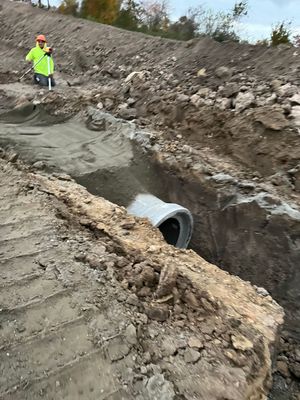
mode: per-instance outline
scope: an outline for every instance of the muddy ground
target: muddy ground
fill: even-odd
[[[18,3],[2,1],[1,5],[0,46],[3,56],[0,63],[0,110],[6,112],[17,106],[12,118],[10,113],[1,116],[1,145],[9,152],[7,158],[12,161],[19,157],[34,169],[42,169],[50,173],[64,171],[86,186],[90,192],[125,206],[137,190],[154,193],[166,201],[176,202],[190,209],[195,219],[195,232],[190,246],[201,256],[225,270],[269,291],[286,310],[286,322],[281,341],[273,391],[270,399],[299,399],[299,353],[300,221],[299,201],[300,181],[299,146],[300,104],[299,50],[285,46],[274,48],[227,43],[221,44],[205,39],[183,43],[155,38],[81,20],[66,17]],[[51,93],[32,86],[30,76],[18,83],[18,78],[26,68],[23,58],[32,45],[34,34],[44,32],[55,50],[57,88]],[[120,118],[124,122],[112,122],[107,113]],[[127,139],[120,139],[119,126]],[[114,190],[111,182],[117,182],[118,191]],[[44,114],[47,120],[40,132]],[[10,25],[15,27],[14,32],[8,31]],[[135,146],[127,138],[135,140]]]

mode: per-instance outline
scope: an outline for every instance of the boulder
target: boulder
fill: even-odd
[[[292,83],[288,83],[284,85],[276,88],[275,90],[277,95],[281,97],[291,97],[298,93],[298,89],[297,86],[290,84]]]
[[[231,78],[231,77],[233,73],[232,69],[224,66],[220,66],[222,67],[218,67],[215,71],[216,76],[221,79],[227,79]]]
[[[235,108],[237,112],[241,112],[249,108],[253,105],[255,104],[255,97],[253,93],[251,92],[246,92],[244,93],[240,92],[237,96],[234,102]]]

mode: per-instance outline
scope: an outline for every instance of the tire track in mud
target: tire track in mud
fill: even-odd
[[[1,218],[0,233],[0,398],[4,400],[13,399],[37,399],[43,394],[47,399],[56,398],[75,399],[79,398],[100,399],[111,399],[112,387],[114,394],[121,390],[110,372],[110,361],[104,359],[99,348],[95,346],[90,331],[91,318],[95,318],[100,311],[95,306],[91,306],[93,294],[96,293],[89,280],[87,267],[75,262],[68,241],[59,241],[56,230],[59,223],[39,198],[18,190],[23,174],[0,163],[0,214]]]

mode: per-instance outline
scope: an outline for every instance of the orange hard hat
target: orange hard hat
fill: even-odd
[[[42,35],[38,35],[36,39],[36,41],[42,41],[46,42],[46,40],[45,36],[41,34]]]

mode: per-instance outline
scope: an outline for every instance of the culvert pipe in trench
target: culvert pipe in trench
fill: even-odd
[[[175,203],[166,203],[151,194],[138,194],[126,209],[131,214],[138,217],[145,217],[149,219],[152,224],[160,230],[166,242],[179,248],[187,248],[191,238],[193,230],[193,217],[189,210]]]
[[[0,143],[13,144],[15,149],[22,154],[24,159],[32,163],[42,160],[47,160],[47,164],[55,167],[70,175],[79,183],[86,187],[91,193],[104,197],[110,201],[127,208],[130,213],[136,216],[148,218],[152,224],[160,230],[167,243],[179,248],[186,248],[190,241],[193,229],[193,219],[189,210],[177,204],[166,203],[160,199],[164,192],[151,165],[146,154],[137,144],[132,142],[135,131],[133,126],[98,110],[88,109],[89,117],[85,124],[81,123],[77,117],[63,121],[57,121],[57,117],[50,116],[43,107],[38,107],[30,104],[0,115]]]

